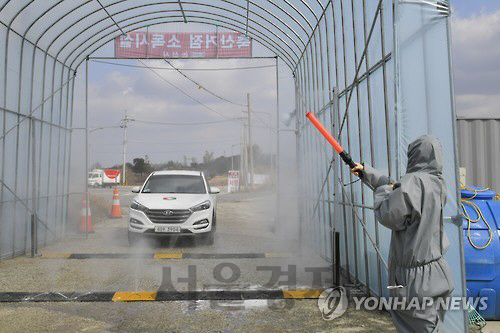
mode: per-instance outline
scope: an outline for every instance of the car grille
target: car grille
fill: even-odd
[[[154,223],[183,223],[189,218],[192,213],[190,210],[178,210],[172,209],[174,210],[156,209],[148,209],[145,213],[150,220]]]

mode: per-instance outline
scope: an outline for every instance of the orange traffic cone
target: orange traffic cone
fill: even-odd
[[[84,198],[82,202],[82,207],[80,216],[81,228],[81,232],[86,232],[86,230],[90,233],[94,232],[93,228],[91,211],[89,203],[88,204],[85,198]],[[86,222],[87,214],[88,214],[87,224]]]
[[[120,204],[119,199],[118,189],[116,188],[115,187],[113,194],[112,208],[111,213],[111,217],[114,218],[120,218],[122,217]]]

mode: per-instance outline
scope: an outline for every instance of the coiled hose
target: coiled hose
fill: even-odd
[[[490,244],[493,238],[493,231],[491,227],[485,218],[480,208],[475,203],[470,200],[475,198],[479,192],[484,192],[489,190],[489,188],[484,189],[480,190],[466,187],[461,183],[461,189],[466,190],[473,191],[474,195],[470,198],[466,199],[461,198],[461,204],[463,211],[462,216],[468,221],[467,234],[468,240],[472,247],[476,249],[481,250],[487,248]],[[489,234],[489,238],[486,244],[481,246],[474,243],[471,238],[470,231],[471,225],[480,221],[481,219],[488,228]],[[477,219],[472,219],[464,206],[467,205],[473,208],[477,215]]]

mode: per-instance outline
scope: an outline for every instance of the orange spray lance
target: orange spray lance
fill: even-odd
[[[318,130],[333,147],[334,149],[339,155],[342,159],[351,169],[356,167],[356,163],[352,159],[348,152],[345,151],[341,146],[325,128],[314,115],[313,113],[309,112],[305,115],[313,124]],[[364,175],[358,171],[358,175],[361,179]]]

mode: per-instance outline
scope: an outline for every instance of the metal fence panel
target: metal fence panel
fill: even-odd
[[[458,202],[458,171],[455,135],[455,118],[450,60],[449,19],[450,10],[448,2],[438,2],[418,1],[406,2],[396,2],[395,12],[396,74],[397,125],[398,175],[404,174],[406,163],[406,146],[420,135],[428,133],[435,135],[441,142],[443,147],[443,175],[448,188],[448,200],[444,210],[445,220],[445,229],[451,244],[445,256],[450,266],[457,268],[452,272],[455,286],[453,296],[465,296],[462,222]],[[454,310],[447,313],[444,331],[461,331],[466,324],[466,310]]]
[[[27,29],[16,20],[18,30],[8,30],[9,25],[4,23],[16,17],[17,10],[23,8],[12,5],[2,12],[2,25],[0,29],[0,43],[4,46],[0,52],[0,79],[1,83],[0,96],[0,145],[1,149],[0,176],[0,258],[6,258],[25,253],[32,246],[29,240],[31,215],[36,212],[39,222],[38,234],[40,244],[62,236],[62,232],[56,232],[56,225],[63,225],[66,219],[64,212],[67,192],[65,188],[69,179],[63,180],[61,162],[67,157],[67,150],[61,141],[68,138],[71,132],[65,128],[70,124],[65,121],[69,105],[66,101],[67,94],[63,89],[68,85],[63,76],[68,70],[48,56],[18,33]]]

